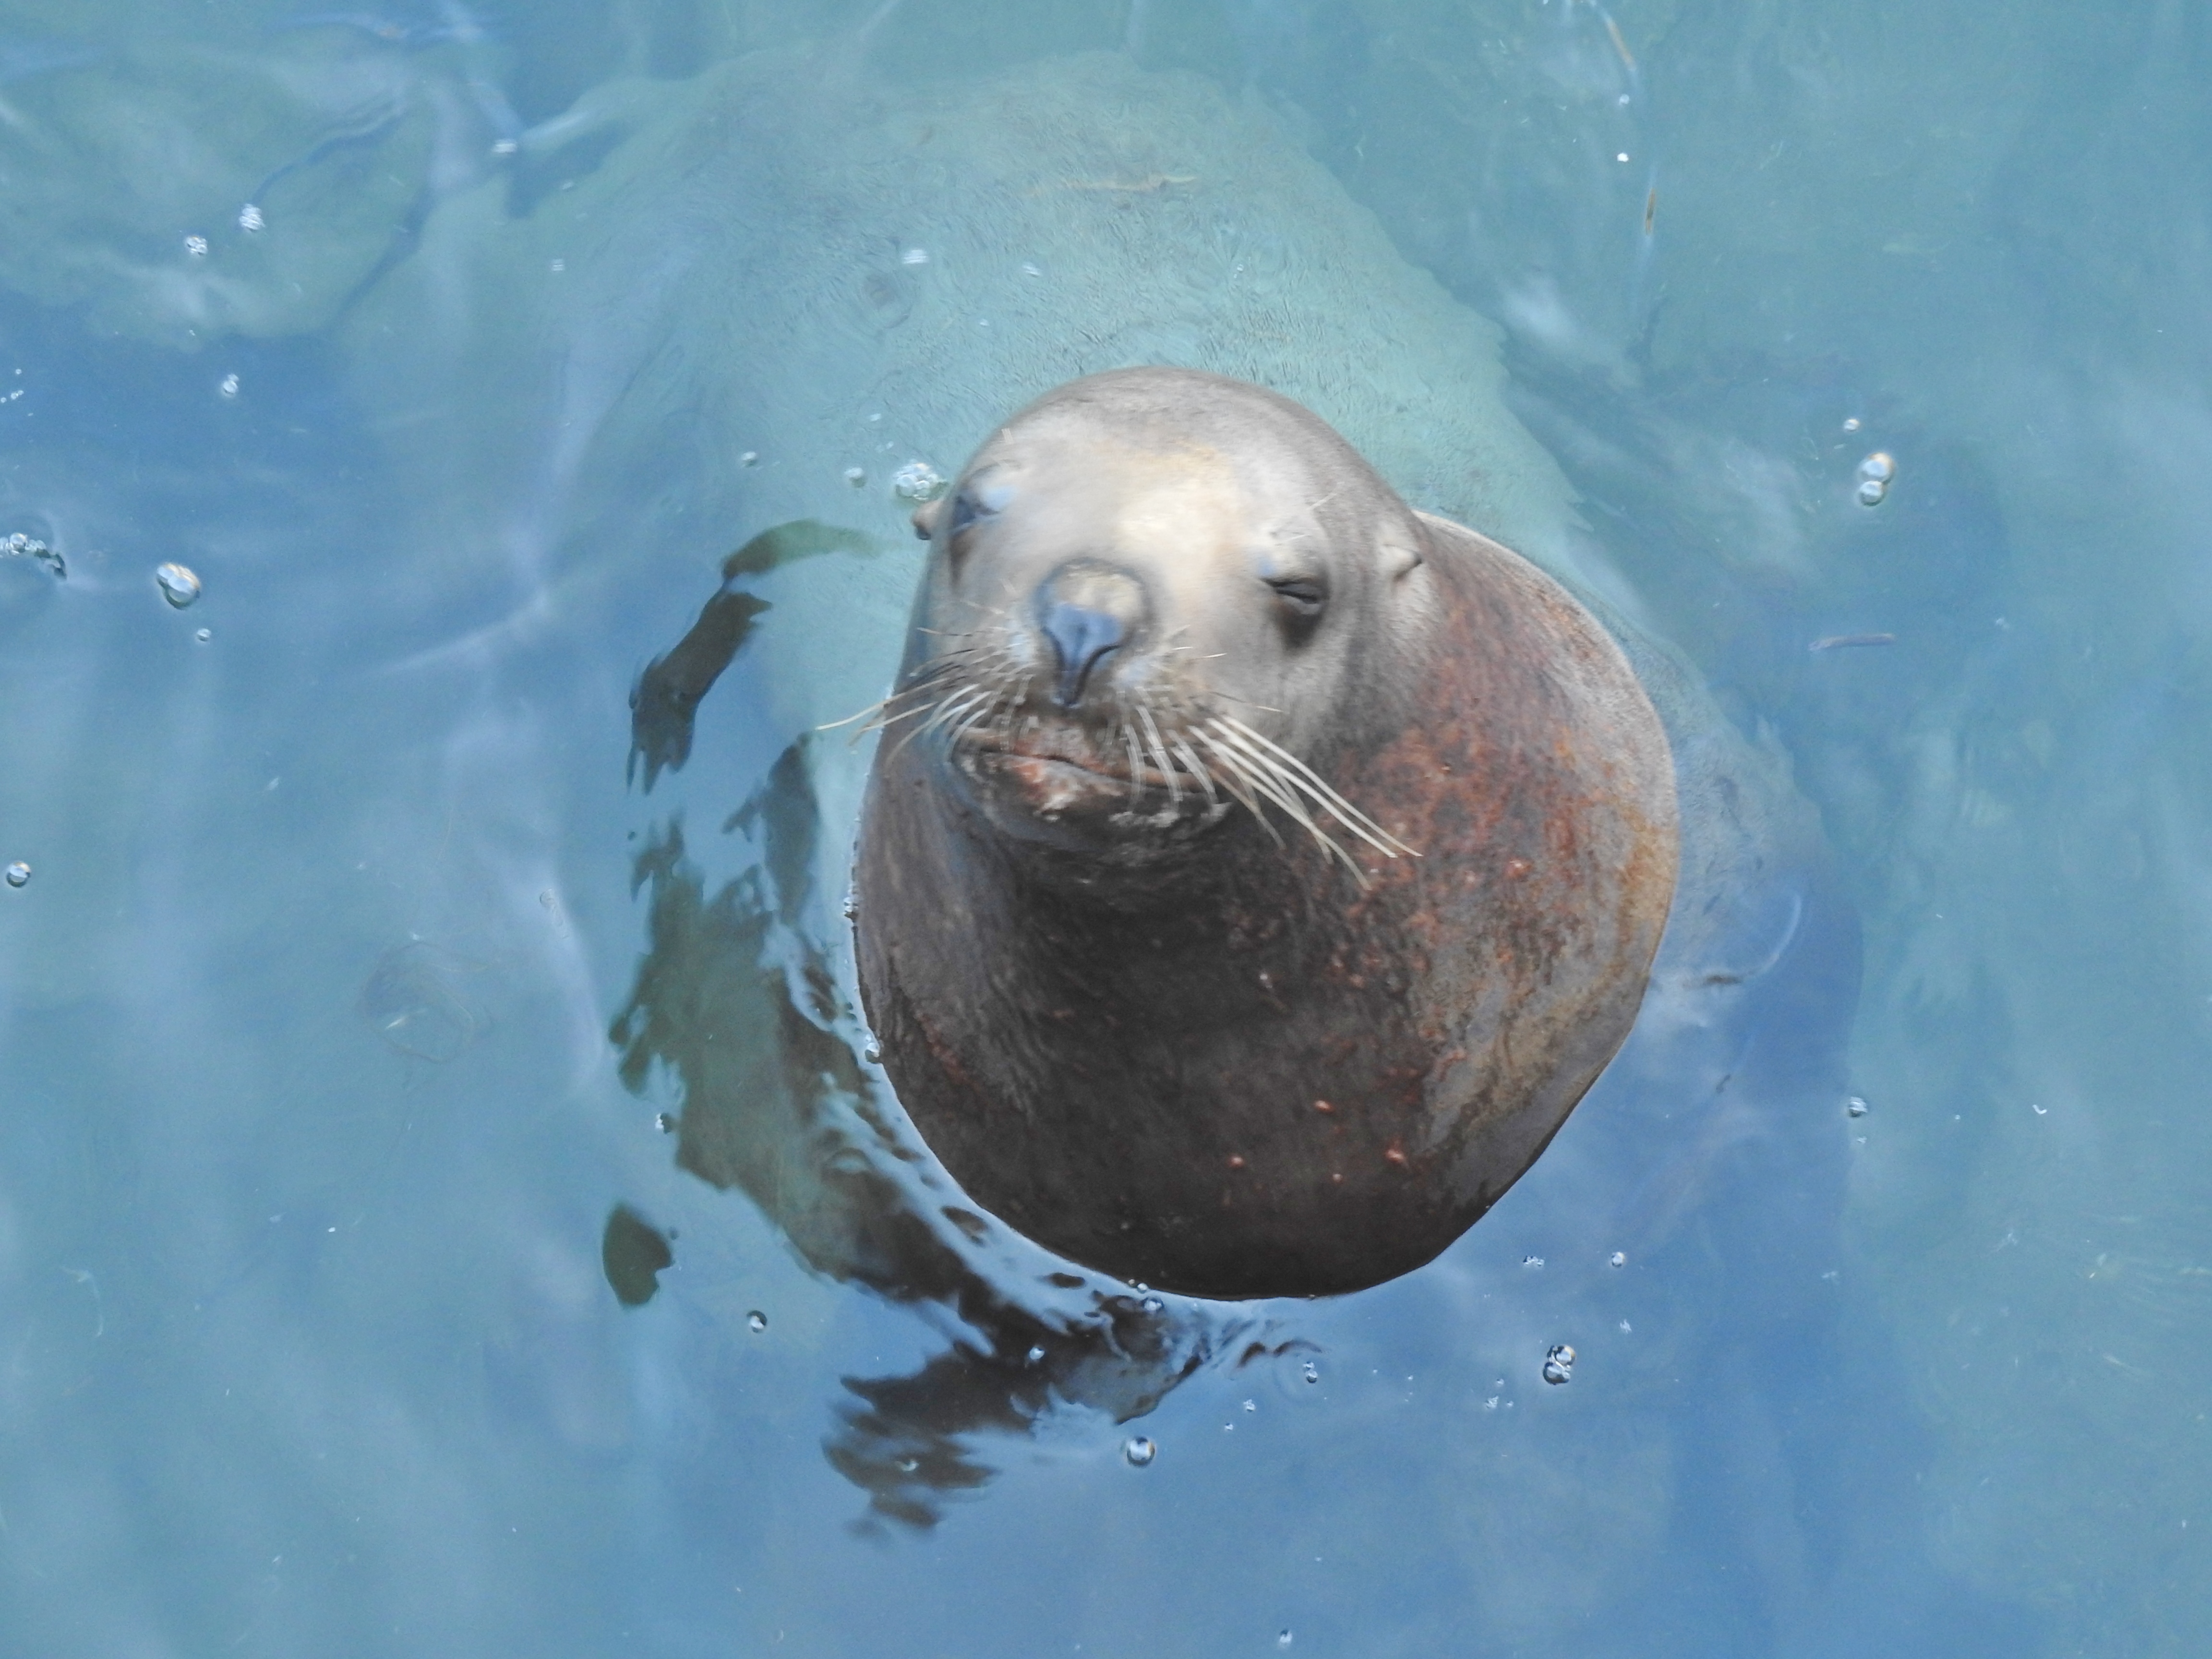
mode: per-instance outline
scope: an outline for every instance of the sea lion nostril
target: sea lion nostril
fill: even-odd
[[[1039,626],[1055,652],[1059,671],[1054,699],[1062,709],[1073,709],[1080,702],[1088,678],[1097,663],[1124,642],[1122,623],[1102,610],[1060,600],[1042,606]]]

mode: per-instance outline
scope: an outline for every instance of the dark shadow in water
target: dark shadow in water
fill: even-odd
[[[822,821],[802,738],[784,751],[759,789],[724,824],[757,838],[762,861],[710,895],[677,818],[659,826],[635,858],[634,889],[647,895],[647,944],[629,1000],[611,1028],[625,1084],[641,1091],[657,1063],[680,1085],[678,1165],[712,1185],[750,1197],[811,1271],[930,1313],[955,1333],[950,1346],[910,1376],[844,1379],[850,1394],[823,1448],[830,1464],[869,1495],[869,1524],[934,1525],[947,1498],[985,1486],[995,1472],[972,1443],[978,1435],[1024,1433],[1048,1410],[1073,1404],[1122,1421],[1145,1413],[1252,1322],[1212,1319],[1076,1273],[1050,1271],[1050,1261],[969,1209],[910,1139],[853,1046],[861,1027],[841,994],[827,952],[800,928]],[[683,643],[647,670],[634,696],[633,776],[683,764],[697,703],[743,646],[764,603],[734,584],[812,552],[874,550],[858,534],[802,522],[758,537],[724,564],[724,582]]]
[[[647,664],[632,690],[633,738],[628,775],[635,782],[641,768],[644,790],[649,793],[661,770],[679,770],[690,757],[696,708],[750,636],[756,620],[770,608],[769,603],[737,585],[747,577],[759,575],[799,559],[831,552],[873,553],[878,544],[862,533],[802,520],[775,526],[757,535],[726,559],[722,567],[723,585],[708,601],[690,630],[673,649]]]
[[[670,1237],[651,1224],[628,1204],[617,1204],[610,1214],[602,1237],[603,1272],[619,1301],[626,1307],[640,1307],[649,1302],[659,1288],[658,1273],[673,1264]]]
[[[868,1493],[872,1516],[920,1528],[934,1524],[947,1495],[983,1486],[994,1473],[968,1443],[979,1433],[1024,1431],[1056,1402],[1086,1406],[1121,1421],[1144,1413],[1212,1355],[1214,1334],[1157,1304],[1070,1273],[1025,1274],[1010,1255],[993,1272],[989,1246],[1006,1242],[996,1225],[952,1200],[931,1201],[933,1176],[900,1139],[844,1033],[853,1024],[822,951],[779,921],[799,900],[749,870],[709,896],[678,823],[668,824],[637,855],[635,879],[648,894],[648,945],[630,1000],[611,1027],[625,1084],[641,1091],[657,1061],[682,1087],[677,1162],[702,1181],[750,1197],[811,1270],[902,1304],[935,1304],[965,1328],[951,1346],[912,1376],[845,1380],[852,1395],[823,1449],[835,1468]],[[785,842],[794,826],[811,836],[816,820],[801,747],[793,746],[750,806],[767,828],[767,870],[803,873],[806,850]]]

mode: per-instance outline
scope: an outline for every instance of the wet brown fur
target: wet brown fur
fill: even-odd
[[[975,1200],[1033,1238],[1086,1265],[1158,1287],[1214,1297],[1332,1293],[1373,1285],[1426,1262],[1474,1222],[1534,1161],[1630,1030],[1668,911],[1676,870],[1671,758],[1658,720],[1616,645],[1562,587],[1510,550],[1447,521],[1409,515],[1427,584],[1424,628],[1374,632],[1346,704],[1301,757],[1418,857],[1392,857],[1340,833],[1358,874],[1313,836],[1283,828],[1280,843],[1246,811],[1213,816],[1155,857],[1132,865],[1010,837],[954,786],[942,741],[884,742],[870,782],[857,877],[860,985],[887,1071],[923,1137]]]

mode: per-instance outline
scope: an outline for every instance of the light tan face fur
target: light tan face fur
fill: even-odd
[[[1152,411],[1130,418],[1082,400],[1045,400],[984,444],[950,495],[915,514],[933,548],[900,700],[915,731],[951,738],[952,761],[990,816],[1018,832],[1083,831],[1122,842],[1255,809],[1336,837],[1370,833],[1302,764],[1347,732],[1346,704],[1369,696],[1417,645],[1431,598],[1417,520],[1317,422],[1288,434],[1212,420],[1194,434]]]

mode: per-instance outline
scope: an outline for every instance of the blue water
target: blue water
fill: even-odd
[[[30,868],[0,899],[0,1652],[28,1654],[1747,1655],[2194,1653],[2212,1613],[2212,1223],[2203,1087],[2212,1038],[2212,23],[2201,8],[1275,0],[398,5],[360,11],[79,1],[0,8],[0,529],[40,543],[0,562],[0,858]],[[1096,1280],[945,1203],[865,1051],[841,901],[866,749],[817,729],[882,695],[918,562],[891,471],[918,459],[949,473],[996,418],[1060,379],[1135,360],[1200,363],[1274,383],[1335,420],[1410,497],[1522,546],[1681,665],[1683,738],[1750,804],[1636,1039],[1526,1180],[1436,1264],[1346,1299],[1218,1307]],[[197,572],[204,596],[179,611],[155,585],[165,561]],[[1879,505],[1854,495],[1872,451],[1897,468]]]

